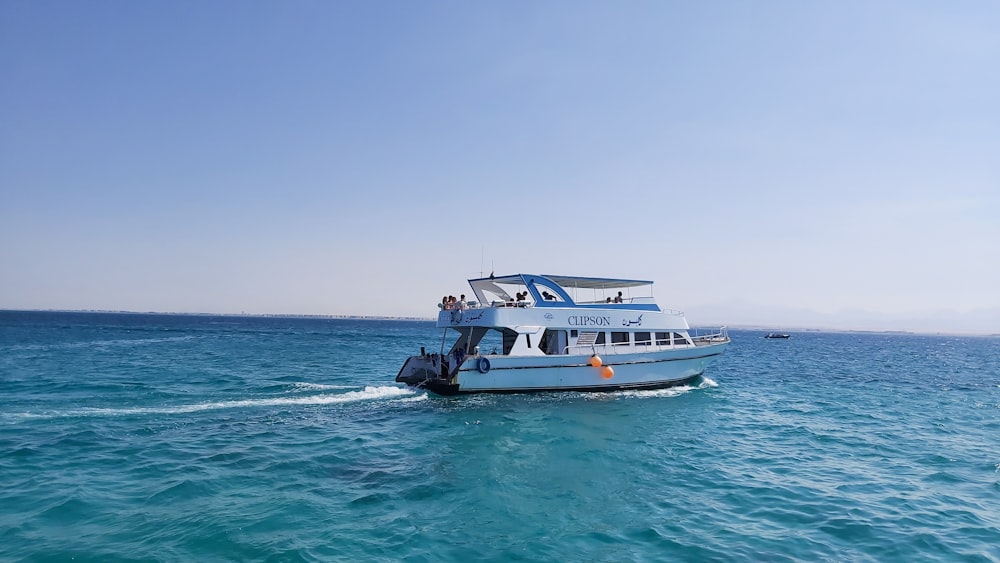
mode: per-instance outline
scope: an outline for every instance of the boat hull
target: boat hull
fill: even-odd
[[[724,349],[728,343],[716,343],[710,345],[664,351],[607,355],[599,367],[590,366],[590,356],[544,356],[540,357],[472,356],[464,359],[456,370],[438,376],[432,369],[423,370],[413,367],[419,364],[420,357],[412,357],[413,366],[403,369],[396,380],[442,395],[453,395],[479,393],[523,393],[565,391],[584,392],[603,392],[625,390],[655,389],[684,385],[700,377],[708,366]],[[609,367],[614,371],[609,378],[605,367]],[[427,378],[419,377],[418,373],[427,373]],[[485,358],[489,361],[484,365],[480,358]]]
[[[498,387],[492,388],[465,388],[458,384],[451,384],[442,379],[429,380],[421,387],[441,396],[449,396],[484,393],[499,394],[512,394],[554,392],[610,392],[628,390],[653,390],[686,385],[698,379],[702,374],[697,374],[690,377],[677,380],[642,383],[599,385],[576,387],[567,387],[563,386],[547,387],[538,386],[515,388]]]

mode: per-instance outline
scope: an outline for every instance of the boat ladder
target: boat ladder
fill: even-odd
[[[598,336],[598,332],[581,332],[578,338],[575,346],[582,347],[593,347],[594,344]]]

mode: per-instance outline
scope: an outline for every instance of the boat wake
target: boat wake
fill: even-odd
[[[407,388],[392,386],[367,386],[362,389],[340,393],[289,397],[272,397],[166,406],[150,407],[104,408],[88,408],[3,414],[2,418],[7,421],[77,417],[106,417],[148,415],[166,415],[183,414],[226,409],[293,406],[330,405],[368,401],[389,400],[412,402],[426,399],[426,393],[419,393]],[[335,386],[323,386],[329,388],[342,388]]]
[[[290,387],[292,391],[300,392],[309,391],[326,391],[333,390],[352,389],[356,386],[344,385],[333,385],[303,382],[291,383]]]
[[[703,376],[700,382],[696,385],[687,385],[651,390],[618,391],[601,395],[619,398],[655,398],[676,397],[692,391],[709,388],[718,387],[718,383],[710,378]]]

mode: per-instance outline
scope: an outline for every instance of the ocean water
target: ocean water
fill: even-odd
[[[1000,338],[801,332],[786,341],[762,339],[763,332],[731,331],[733,345],[695,386],[652,392],[438,397],[400,387],[392,381],[405,356],[440,345],[440,332],[427,322],[23,312],[0,312],[0,560],[59,561],[205,560],[546,561],[1000,561]]]

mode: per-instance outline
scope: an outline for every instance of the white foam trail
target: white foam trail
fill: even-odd
[[[632,398],[652,398],[675,397],[687,393],[696,389],[696,387],[686,386],[679,386],[653,390],[622,391],[613,393],[618,396]]]
[[[419,399],[411,389],[392,386],[367,386],[362,390],[336,394],[304,396],[300,397],[280,397],[225,401],[163,407],[105,408],[89,408],[61,411],[53,411],[38,413],[20,413],[12,416],[23,419],[72,417],[79,416],[89,417],[98,416],[160,415],[182,414],[214,410],[255,407],[292,406],[339,404],[354,402],[396,398]]]
[[[296,382],[291,384],[292,390],[295,391],[322,391],[331,390],[350,389],[355,387],[346,385],[332,385],[303,382]]]
[[[428,396],[426,393],[412,397],[403,398],[398,400],[400,402],[418,402],[428,400]]]
[[[616,397],[639,398],[653,398],[674,397],[679,396],[694,390],[709,388],[718,387],[718,382],[703,376],[701,382],[696,386],[685,385],[660,389],[650,390],[618,391],[609,394]]]

